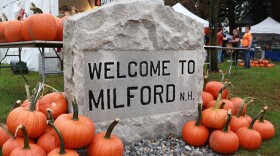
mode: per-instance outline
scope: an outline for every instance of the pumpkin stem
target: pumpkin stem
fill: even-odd
[[[61,133],[53,123],[52,121],[48,120],[47,123],[49,125],[54,129],[58,136],[60,141],[60,149],[59,154],[61,155],[65,155],[66,154],[64,141],[63,138],[62,134]]]
[[[236,116],[237,116],[238,119],[240,116],[241,116],[245,105],[249,105],[248,104],[253,102],[253,98],[251,98],[247,97],[249,98],[244,98],[238,112]],[[248,101],[249,100],[251,101]]]
[[[44,87],[48,87],[48,88],[52,89],[53,92],[57,92],[58,94],[59,91],[53,87],[49,85],[45,84],[44,83]]]
[[[230,82],[225,82],[223,86],[219,91],[217,99],[216,100],[216,104],[215,102],[214,108],[215,110],[218,109],[218,106],[222,98],[222,92],[223,92],[225,88],[229,87],[231,84]]]
[[[77,104],[76,99],[73,95],[72,97],[72,102],[73,112],[73,116],[72,120],[77,121],[79,120],[78,115],[78,108]]]
[[[241,115],[244,108],[245,103],[246,99],[245,97],[242,101],[242,103],[236,116],[237,116],[238,119]]]
[[[232,118],[232,112],[230,108],[227,113],[227,119],[224,127],[223,132],[229,132],[228,128],[229,126],[229,124]]]
[[[215,102],[214,108],[215,110],[218,109],[219,102],[221,101],[221,94],[219,92],[217,99],[216,100],[216,104]]]
[[[201,125],[202,115],[202,105],[200,102],[198,105],[198,116],[195,124],[196,126],[200,126]]]
[[[219,108],[220,109],[224,109],[224,107],[226,103],[224,102],[223,101]]]
[[[38,82],[36,87],[35,90],[35,91],[32,97],[30,102],[29,111],[34,111],[36,106],[37,101],[41,91],[42,91],[43,86],[42,83]]]
[[[30,90],[29,88],[30,86],[26,84],[25,87],[27,98],[30,102],[31,101]]]
[[[259,122],[262,122],[263,124],[264,120],[264,115],[268,108],[268,106],[265,106],[263,110],[263,112],[261,116],[259,118]]]
[[[119,118],[116,118],[110,125],[106,132],[105,136],[103,137],[106,139],[110,139],[110,136],[114,128],[118,123],[120,120]]]
[[[221,82],[224,82],[224,74],[222,70],[219,70],[219,71],[221,74],[222,75]]]
[[[16,108],[21,106],[22,103],[21,100],[17,100],[12,106],[10,111]]]
[[[22,129],[21,130],[23,134],[24,140],[24,144],[23,149],[25,150],[29,150],[30,149],[29,142],[28,133],[25,126],[22,124],[21,124],[17,127],[17,131],[18,129]]]
[[[7,126],[2,123],[0,123],[0,127],[12,138],[14,138],[14,135],[8,130]]]
[[[47,112],[48,114],[47,119],[52,122],[54,122],[53,111],[51,109],[47,108]]]
[[[254,124],[259,117],[263,114],[264,110],[262,110],[258,113],[259,114],[255,116],[252,120],[248,128],[248,129],[252,129]]]
[[[202,91],[206,90],[205,89],[205,87],[208,81],[209,71],[209,69],[207,69],[204,75],[204,81],[203,90]]]
[[[231,100],[232,98],[231,92],[229,87],[228,89],[228,99]]]

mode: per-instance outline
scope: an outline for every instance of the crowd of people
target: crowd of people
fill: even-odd
[[[234,47],[237,48],[237,47],[244,48],[244,50],[241,50],[242,56],[242,58],[244,62],[244,68],[246,69],[250,69],[250,50],[252,46],[253,39],[251,34],[250,31],[251,26],[246,26],[245,28],[245,32],[242,38],[241,37],[240,33],[237,28],[233,30],[232,34],[233,34],[232,38],[229,40],[223,32],[223,28],[218,28],[217,37],[217,46],[226,47],[226,44],[229,43]],[[209,45],[210,43],[209,35],[210,31],[208,28],[205,28],[205,37],[204,42],[205,40],[205,45]],[[218,64],[219,64],[223,61],[223,57],[222,53],[223,53],[222,49],[218,49],[217,52],[217,56]],[[237,64],[238,62],[239,50],[234,50],[233,53],[234,58],[234,62],[232,63]]]

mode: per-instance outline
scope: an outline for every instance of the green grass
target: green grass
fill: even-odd
[[[24,101],[26,98],[25,85],[26,83],[20,74],[13,74],[9,68],[2,68],[4,69],[0,69],[0,122],[5,123],[6,118],[12,105],[17,101],[15,100],[20,100]],[[60,91],[63,91],[64,87],[63,81],[63,76],[64,75],[61,74],[57,75],[46,75],[45,80],[46,80],[45,84],[49,84],[55,88]],[[24,74],[24,75],[29,83],[31,89],[35,87],[37,82],[41,82],[41,75],[37,72],[29,72],[29,74]]]
[[[234,96],[242,97],[252,97],[256,98],[254,104],[250,104],[248,107],[247,112],[248,115],[253,116],[256,114],[266,105],[270,108],[269,109],[266,114],[265,118],[273,123],[275,127],[276,133],[273,139],[263,142],[261,148],[257,150],[253,151],[249,151],[241,149],[238,151],[237,155],[244,156],[255,156],[260,155],[265,156],[280,155],[280,85],[280,62],[274,62],[275,66],[272,68],[252,68],[248,70],[243,69],[242,67],[238,67],[238,72],[236,75],[234,68],[232,70],[230,76],[225,74],[225,78],[229,80],[235,86],[230,90]],[[0,76],[0,122],[5,123],[5,120],[13,103],[18,99],[22,100],[26,99],[25,90],[24,86],[25,82],[20,75],[15,75],[8,69],[1,69]],[[54,87],[60,91],[63,91],[63,75],[46,75],[46,83]],[[36,72],[31,72],[25,75],[31,85],[31,89],[35,87],[36,83],[41,81],[41,76]],[[226,74],[229,68],[229,63],[221,63],[220,67]],[[219,73],[213,73],[213,80],[220,80],[221,78]]]

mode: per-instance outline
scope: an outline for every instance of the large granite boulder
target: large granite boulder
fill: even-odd
[[[186,121],[195,118],[197,105],[201,100],[200,95],[203,85],[203,71],[204,55],[205,51],[203,47],[203,26],[194,20],[174,11],[171,7],[165,6],[161,3],[154,2],[149,0],[137,1],[132,0],[127,2],[123,1],[108,4],[91,11],[78,14],[72,17],[65,23],[64,36],[64,46],[63,50],[64,58],[64,74],[65,92],[67,96],[72,95],[76,97],[79,107],[79,112],[90,117],[95,124],[97,131],[104,131],[115,117],[120,117],[121,121],[112,133],[117,135],[125,142],[132,142],[141,139],[154,137],[171,133],[176,136],[181,135],[181,128]],[[145,75],[143,71],[147,65],[151,71],[150,76]],[[136,72],[138,77],[132,77]],[[132,104],[127,104],[129,99]],[[141,66],[138,72],[137,66]],[[98,79],[98,72],[101,73]],[[161,104],[155,104],[156,101]]]

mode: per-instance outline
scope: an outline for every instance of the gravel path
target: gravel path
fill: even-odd
[[[167,136],[162,136],[156,139],[148,139],[142,140],[138,142],[132,143],[125,146],[124,156],[224,156],[216,153],[211,150],[208,145],[201,147],[194,147],[187,144],[181,139],[180,138],[176,138],[171,135]]]

